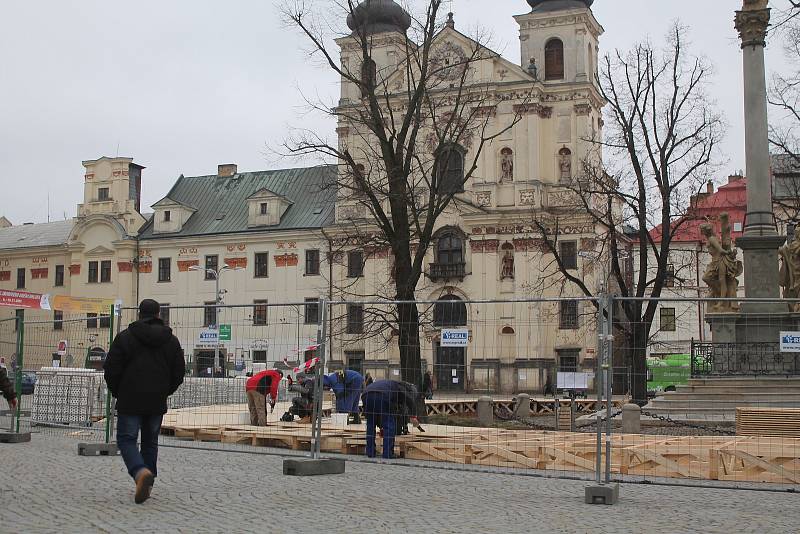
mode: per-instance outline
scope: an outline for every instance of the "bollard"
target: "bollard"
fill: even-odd
[[[629,433],[636,434],[641,433],[641,407],[635,404],[625,404],[622,409],[622,429],[623,433]]]
[[[477,412],[479,423],[483,426],[487,427],[493,425],[493,398],[486,396],[478,397],[477,404]]]
[[[515,416],[518,418],[525,419],[531,417],[531,410],[530,395],[523,393],[519,393],[516,398]]]

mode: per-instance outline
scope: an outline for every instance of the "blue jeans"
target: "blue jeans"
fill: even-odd
[[[119,414],[117,424],[117,442],[119,449],[129,473],[134,479],[141,469],[148,468],[156,477],[157,473],[158,440],[163,416],[159,414],[155,415],[133,415]],[[137,445],[137,441],[141,430],[141,451]]]
[[[396,430],[396,425],[395,416],[391,412],[390,394],[385,394],[381,392],[372,392],[366,394],[363,399],[364,403],[364,412],[366,416],[366,453],[368,457],[373,458],[376,456],[376,426],[380,425],[383,431],[383,446],[382,457],[388,459],[393,458]]]

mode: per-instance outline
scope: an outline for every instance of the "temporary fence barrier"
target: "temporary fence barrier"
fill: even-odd
[[[407,427],[402,417],[392,423],[380,412],[384,435],[396,432],[394,444],[377,437],[375,456],[395,456],[394,462],[421,462],[432,466],[536,474],[608,482],[613,480],[796,489],[800,475],[800,445],[795,408],[800,407],[800,383],[796,354],[782,345],[781,332],[794,332],[795,313],[747,314],[747,306],[765,303],[740,301],[744,314],[717,305],[727,302],[692,298],[624,299],[619,297],[468,301],[451,294],[434,301],[398,302],[357,302],[310,300],[300,303],[265,303],[229,306],[164,307],[163,315],[184,348],[187,371],[183,386],[171,398],[161,441],[163,445],[316,456],[367,455],[367,423],[378,405],[361,403],[362,388],[350,384],[347,370],[369,379],[412,382],[426,399],[416,404],[422,428]],[[85,351],[84,366],[99,366],[114,332],[136,319],[136,309],[123,309],[103,328],[80,317],[64,317],[58,330],[52,322],[25,321],[16,333],[25,357],[40,361],[67,340],[65,356]],[[83,412],[76,420],[43,422],[38,403],[31,420],[39,431],[69,433],[97,440],[113,439],[109,402],[100,402],[106,387],[92,383]],[[284,374],[278,399],[266,426],[253,426],[244,387],[248,375],[266,368],[280,368]],[[40,371],[41,398],[47,398],[48,374],[67,376],[68,370]],[[303,373],[302,362],[320,358],[312,374]],[[304,374],[313,381],[304,389],[296,386]],[[624,406],[632,399],[644,407]]]

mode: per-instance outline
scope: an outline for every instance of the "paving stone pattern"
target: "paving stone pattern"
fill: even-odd
[[[76,440],[34,433],[33,442],[23,445],[0,445],[0,532],[60,533],[97,532],[263,532],[280,533],[329,532],[365,533],[388,532],[424,533],[447,532],[549,533],[682,532],[796,532],[800,521],[800,496],[786,493],[638,485],[622,485],[620,505],[612,507],[584,505],[582,496],[586,482],[351,462],[345,475],[311,478],[282,476],[282,458],[275,456],[168,448],[161,448],[160,474],[151,500],[143,505],[133,504],[133,486],[119,457],[78,457]]]

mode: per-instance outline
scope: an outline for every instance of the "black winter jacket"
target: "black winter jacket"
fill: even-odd
[[[185,371],[185,364],[183,350],[178,339],[172,334],[172,330],[157,318],[146,318],[132,323],[113,340],[104,365],[105,379],[112,394],[117,400],[117,409],[120,414],[133,415],[147,415],[164,414],[167,410],[167,398],[174,393],[183,382]]]

